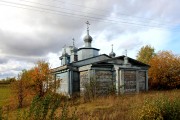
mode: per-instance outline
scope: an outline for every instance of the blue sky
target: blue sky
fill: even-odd
[[[86,23],[87,19],[90,23],[90,35],[93,37],[92,46],[100,49],[100,54],[109,54],[111,51],[111,45],[114,44],[114,51],[117,56],[125,54],[125,50],[127,49],[129,57],[136,58],[137,53],[142,46],[146,45],[150,45],[156,49],[156,52],[160,50],[170,50],[175,54],[180,55],[180,13],[179,15],[180,7],[180,0],[164,0],[160,1],[154,0],[114,0],[110,2],[109,0],[103,0],[99,1],[95,0],[76,0],[76,2],[72,0],[0,0],[0,74],[0,79],[3,78],[15,76],[23,69],[29,69],[34,66],[34,63],[39,60],[45,60],[49,62],[52,68],[60,66],[59,56],[61,56],[63,45],[72,45],[72,38],[75,38],[75,43],[76,47],[84,47],[83,37],[86,35]]]
[[[180,30],[178,25],[175,29],[171,30],[170,29],[171,35],[170,37],[169,40],[170,38],[169,42],[164,49],[165,50],[169,50],[173,52],[175,54],[180,55]]]

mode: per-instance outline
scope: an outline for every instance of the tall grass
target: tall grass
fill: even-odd
[[[145,93],[136,94],[132,95],[112,96],[98,98],[91,102],[79,105],[78,108],[77,112],[79,113],[78,115],[80,119],[90,119],[119,120],[139,120],[137,119],[144,120],[149,120],[147,119],[141,118],[140,115],[142,116],[144,113],[144,117],[150,111],[152,111],[152,116],[157,116],[166,120],[174,120],[179,119],[180,115],[179,110],[180,112],[180,104],[179,106],[180,100],[180,90],[176,90],[172,91],[157,91]],[[172,116],[168,118],[167,116]]]
[[[35,97],[30,107],[23,109],[12,111],[0,113],[0,117],[5,118],[6,116],[10,116],[7,118],[16,120],[17,117],[22,120],[25,119],[29,120],[34,119],[53,120],[57,119],[64,120],[70,119],[91,120],[154,120],[152,119],[176,120],[180,119],[180,90],[174,90],[170,91],[153,91],[144,93],[127,95],[115,96],[100,97],[93,100],[89,102],[84,102],[83,98],[68,100],[70,99],[63,98],[57,95],[48,95],[42,98]]]

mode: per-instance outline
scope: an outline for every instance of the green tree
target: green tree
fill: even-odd
[[[155,49],[149,45],[145,45],[147,46],[143,46],[139,51],[136,57],[137,60],[142,62],[146,64],[149,64],[149,62],[151,59],[155,54],[154,50],[155,52]]]

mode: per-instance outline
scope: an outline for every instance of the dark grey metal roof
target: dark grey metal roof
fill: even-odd
[[[96,56],[81,60],[71,63],[68,65],[77,66],[78,67],[90,64],[94,64],[93,63],[107,59],[111,59],[110,58],[109,56],[105,54],[101,54],[101,55]]]
[[[127,57],[129,62],[130,63],[135,64],[133,65],[138,65],[146,67],[151,67],[149,65],[141,62],[129,57]],[[99,61],[93,64],[103,63],[107,63],[108,61],[112,61],[117,59],[124,60],[124,56],[125,57],[127,56],[121,55],[123,56],[120,56],[113,58],[108,59],[100,61]]]
[[[100,49],[88,47],[82,47],[84,48],[80,48],[76,51],[78,51],[82,49],[91,49],[98,50],[99,52]]]

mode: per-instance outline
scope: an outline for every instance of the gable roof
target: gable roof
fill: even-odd
[[[89,58],[74,62],[69,64],[70,65],[80,67],[78,66],[82,66],[94,63],[100,61],[104,60],[111,59],[111,57],[105,54],[103,54]]]
[[[104,60],[93,63],[94,64],[104,64],[102,63],[106,64],[104,63],[108,64],[107,63],[109,64],[109,61],[121,60],[124,61],[124,57],[127,57],[123,55],[121,56],[119,56],[117,57]],[[132,58],[128,57],[129,64],[130,63],[134,65],[142,66],[147,67],[151,67],[149,65],[136,60]],[[115,64],[116,64],[116,63],[115,62]],[[118,63],[117,62],[117,64],[118,64]]]
[[[66,64],[68,65],[61,66],[51,69],[51,71],[52,73],[58,71],[71,68],[71,66],[78,67],[90,64],[100,61],[107,59],[110,59],[111,57],[105,54],[103,54],[89,58],[78,61],[72,63]]]
[[[89,58],[74,62],[64,66],[62,66],[52,69],[52,73],[53,72],[61,70],[70,68],[70,66],[79,67],[91,64],[96,65],[102,65],[102,66],[106,65],[106,67],[109,66],[109,67],[113,65],[113,64],[117,64],[122,65],[124,62],[124,57],[127,57],[125,56],[124,55],[113,58],[112,58],[109,56],[105,54],[102,54],[100,55]],[[149,65],[136,60],[132,58],[128,57],[129,64],[130,63],[134,65],[145,67],[150,67]],[[122,60],[122,62],[121,63],[117,63],[116,59],[117,60]],[[115,63],[110,63],[110,61],[112,61]]]

